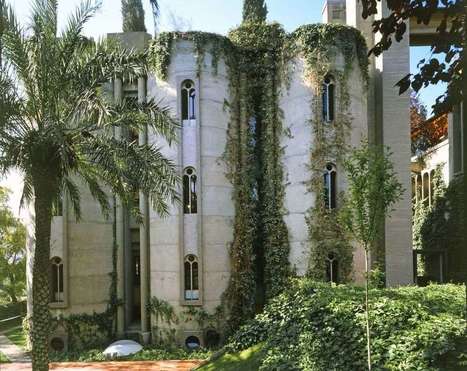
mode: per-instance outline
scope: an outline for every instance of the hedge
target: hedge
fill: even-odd
[[[239,330],[230,340],[226,347],[228,352],[234,353],[263,342],[260,370],[366,370],[366,347],[364,312],[364,292],[362,288],[349,285],[332,286],[305,279],[294,279],[286,291],[272,300],[263,313],[258,315]],[[466,323],[463,318],[465,306],[465,287],[458,285],[431,285],[425,288],[409,287],[394,289],[374,289],[370,290],[371,304],[371,324],[373,363],[373,370],[436,370],[438,359],[455,349],[457,343],[464,339]]]

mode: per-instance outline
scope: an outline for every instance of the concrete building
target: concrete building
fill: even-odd
[[[235,211],[232,199],[232,185],[226,177],[226,169],[222,159],[226,147],[229,116],[223,104],[229,100],[229,83],[225,61],[221,58],[215,74],[210,62],[212,55],[206,54],[200,74],[193,43],[183,40],[174,42],[167,80],[163,82],[152,75],[138,80],[134,86],[124,86],[118,78],[107,87],[116,101],[130,95],[142,101],[150,97],[162,99],[181,123],[179,143],[169,146],[151,132],[139,132],[139,142],[161,145],[166,156],[174,160],[179,167],[184,198],[180,205],[172,205],[169,217],[162,220],[149,206],[147,195],[139,194],[138,201],[145,224],[137,224],[119,202],[109,195],[116,213],[109,219],[105,219],[90,193],[82,189],[82,221],[77,223],[64,199],[62,212],[53,219],[51,256],[52,292],[50,305],[53,315],[104,312],[107,306],[112,273],[116,263],[117,283],[117,296],[125,304],[118,306],[117,321],[117,335],[139,334],[143,341],[148,341],[158,319],[148,315],[147,306],[153,296],[168,302],[178,314],[190,307],[202,308],[211,314],[219,304],[230,277],[229,245],[232,240]],[[394,86],[409,70],[409,37],[381,55],[370,59],[370,79],[368,89],[363,85],[357,60],[349,80],[352,127],[347,144],[358,145],[362,137],[389,146],[394,154],[392,158],[398,178],[406,190],[411,190],[411,155],[408,94],[400,95]],[[286,220],[291,248],[290,261],[300,275],[306,273],[309,238],[305,220],[306,211],[314,204],[314,196],[308,194],[304,183],[308,175],[306,166],[313,134],[309,124],[313,91],[305,84],[303,61],[297,60],[288,92],[280,97],[284,126],[289,127],[292,135],[284,135],[281,143],[285,148],[282,160],[287,178],[285,201]],[[411,191],[407,191],[395,206],[395,210],[385,224],[386,277],[388,286],[413,284]],[[371,19],[361,19],[361,3],[356,0],[329,0],[323,10],[323,21],[345,23],[361,30],[370,49],[378,38],[371,31]],[[206,337],[199,325],[192,321],[176,325],[176,338],[180,343],[204,342]],[[149,35],[142,33],[108,35],[134,48],[145,49],[148,45]],[[354,276],[357,281],[361,279],[364,265],[362,250],[356,249],[354,256]],[[346,190],[346,176],[337,176],[337,189]],[[379,17],[388,14],[387,8],[379,2]],[[114,244],[122,246],[113,257]],[[341,174],[339,167],[328,170]],[[31,256],[33,245],[31,240],[28,246]],[[115,136],[125,135],[120,130]]]

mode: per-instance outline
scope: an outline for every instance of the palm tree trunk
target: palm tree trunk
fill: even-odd
[[[49,274],[50,244],[52,212],[51,203],[51,188],[37,182],[35,188],[35,201],[34,205],[35,211],[35,248],[34,252],[32,285],[33,289],[33,310],[31,331],[32,347],[32,366],[34,371],[43,371],[48,370],[48,340],[50,325],[49,300]]]

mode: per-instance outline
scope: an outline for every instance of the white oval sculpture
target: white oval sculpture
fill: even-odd
[[[128,356],[136,353],[142,350],[142,346],[138,343],[134,341],[130,340],[121,340],[115,342],[111,344],[104,350],[103,354],[108,357],[112,358]]]

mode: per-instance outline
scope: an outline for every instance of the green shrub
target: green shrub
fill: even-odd
[[[230,340],[227,346],[228,351],[234,353],[248,348],[262,342],[262,357],[260,370],[358,370],[366,368],[366,352],[364,302],[364,289],[348,285],[334,287],[324,284],[319,284],[306,279],[295,279],[286,291],[271,301],[265,311],[240,329]],[[465,324],[463,317],[465,302],[464,287],[455,285],[432,285],[424,288],[408,287],[396,289],[371,289],[370,294],[373,370],[429,370],[436,369],[436,361],[442,356],[453,350],[464,334]]]

